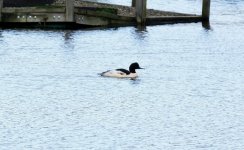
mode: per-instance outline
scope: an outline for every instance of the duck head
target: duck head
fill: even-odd
[[[143,69],[145,68],[141,68],[137,62],[133,63],[132,63],[129,68],[129,71],[132,73],[136,73],[135,70],[138,69]]]

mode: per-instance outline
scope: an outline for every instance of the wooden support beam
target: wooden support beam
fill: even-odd
[[[132,0],[132,7],[136,7],[136,0]]]
[[[66,21],[69,22],[74,22],[74,0],[66,0]]]
[[[2,9],[2,13],[16,13],[14,14],[21,13],[65,13],[65,8],[63,7],[52,7],[54,6],[50,7],[41,8],[35,7],[5,7]]]
[[[0,23],[2,20],[2,12],[3,4],[3,0],[0,0]]]
[[[145,25],[146,21],[146,17],[147,5],[147,0],[136,0],[136,18],[137,24]]]
[[[210,6],[211,0],[203,0],[202,7],[202,17],[203,21],[209,21],[210,13]]]

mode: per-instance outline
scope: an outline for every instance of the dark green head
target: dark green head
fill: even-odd
[[[129,71],[132,73],[136,73],[135,70],[138,69],[143,69],[145,68],[141,68],[137,62],[133,63],[132,63],[129,68]]]

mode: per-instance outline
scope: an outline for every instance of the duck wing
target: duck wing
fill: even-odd
[[[121,71],[121,72],[126,74],[127,75],[131,74],[129,73],[131,72],[125,69],[116,69],[116,71]]]

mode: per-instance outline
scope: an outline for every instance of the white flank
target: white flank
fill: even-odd
[[[131,73],[127,75],[127,74],[121,71],[113,70],[105,72],[101,75],[105,77],[109,77],[124,78],[136,78],[137,77],[137,73]]]

